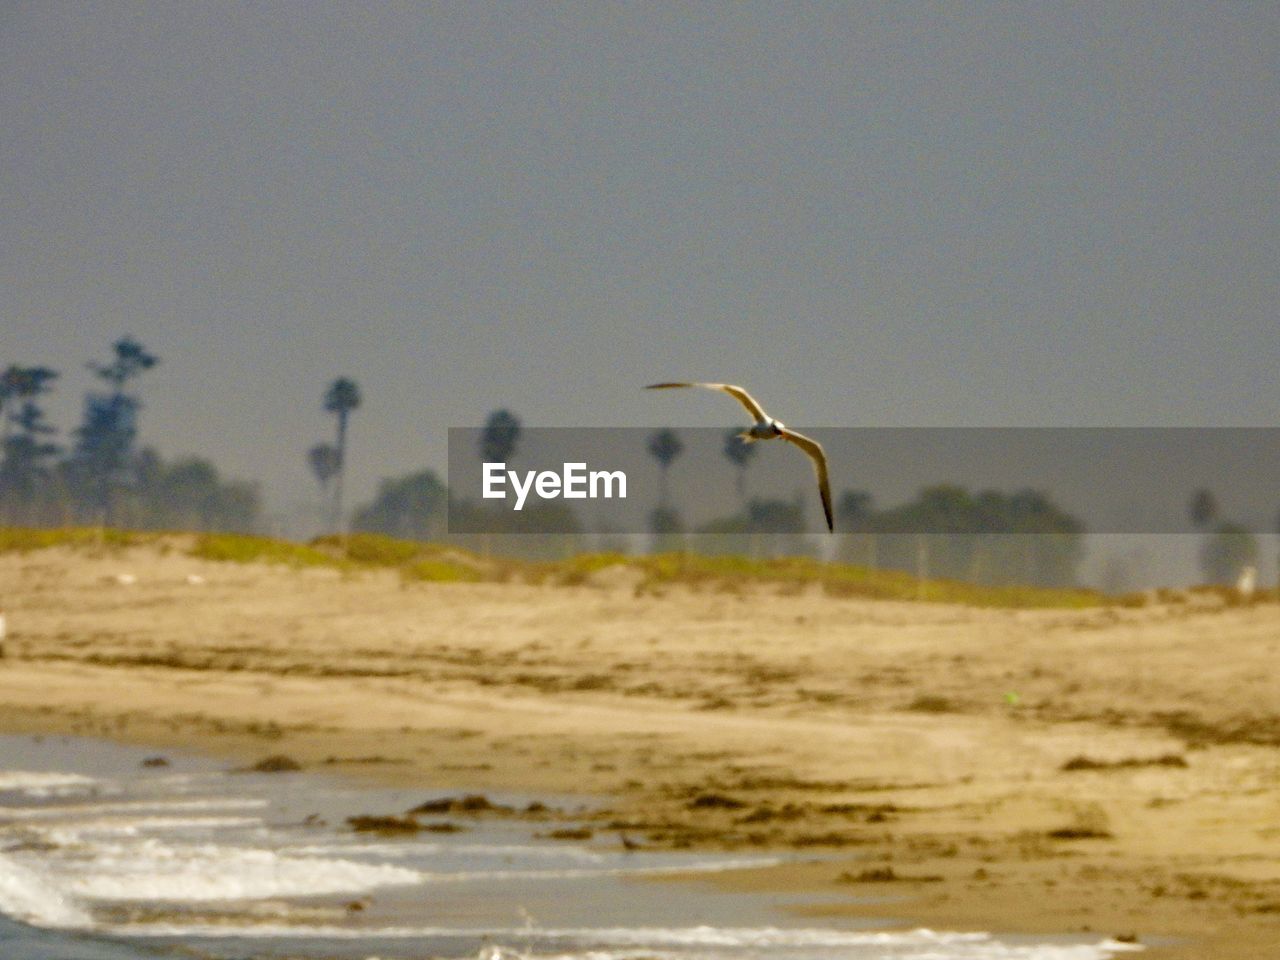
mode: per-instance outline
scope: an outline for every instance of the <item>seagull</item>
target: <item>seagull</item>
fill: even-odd
[[[767,414],[760,405],[743,387],[720,383],[689,382],[685,383],[661,383],[649,385],[644,389],[669,389],[695,387],[719,391],[727,394],[737,400],[756,421],[752,427],[737,436],[744,442],[749,443],[759,440],[782,439],[800,448],[812,461],[819,486],[819,490],[829,531],[833,531],[833,516],[826,455],[824,449],[818,442],[787,427]]]

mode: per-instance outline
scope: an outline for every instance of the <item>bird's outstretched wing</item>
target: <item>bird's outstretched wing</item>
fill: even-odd
[[[812,461],[817,478],[824,511],[829,531],[833,533],[834,527],[830,488],[826,456],[823,448],[817,441],[789,429],[783,428],[781,438],[795,445],[805,452]]]
[[[660,383],[647,386],[646,389],[669,389],[674,388],[697,387],[724,392],[738,400],[747,410],[756,422],[763,422],[769,419],[767,414],[755,399],[743,388],[735,385],[718,383],[689,382],[691,383]]]

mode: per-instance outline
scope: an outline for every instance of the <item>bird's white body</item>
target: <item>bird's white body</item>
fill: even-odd
[[[744,442],[753,442],[760,440],[776,439],[780,437],[785,429],[784,425],[770,418],[757,423],[747,430],[738,435]]]

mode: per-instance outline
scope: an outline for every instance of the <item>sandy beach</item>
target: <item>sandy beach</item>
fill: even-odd
[[[247,762],[282,753],[303,764],[396,785],[598,795],[608,804],[583,822],[601,845],[811,851],[823,859],[682,882],[819,893],[804,913],[896,918],[905,926],[1037,933],[1082,931],[1139,939],[1153,957],[1274,958],[1280,936],[1280,691],[1273,672],[1280,647],[1280,605],[1229,605],[1205,594],[1142,606],[1067,610],[1012,610],[832,597],[811,589],[641,588],[632,570],[608,567],[577,585],[406,582],[394,572],[210,562],[165,543],[127,549],[57,548],[0,556],[0,602],[9,627],[0,669],[0,732],[74,732],[157,747],[189,747]]]

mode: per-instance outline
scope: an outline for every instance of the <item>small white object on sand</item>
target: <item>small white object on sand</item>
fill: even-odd
[[[131,586],[137,583],[137,576],[131,573],[119,573],[113,578],[115,583],[124,586]]]
[[[1257,571],[1255,566],[1247,565],[1241,571],[1237,581],[1236,588],[1240,596],[1245,599],[1251,599],[1255,592],[1257,583]]]

